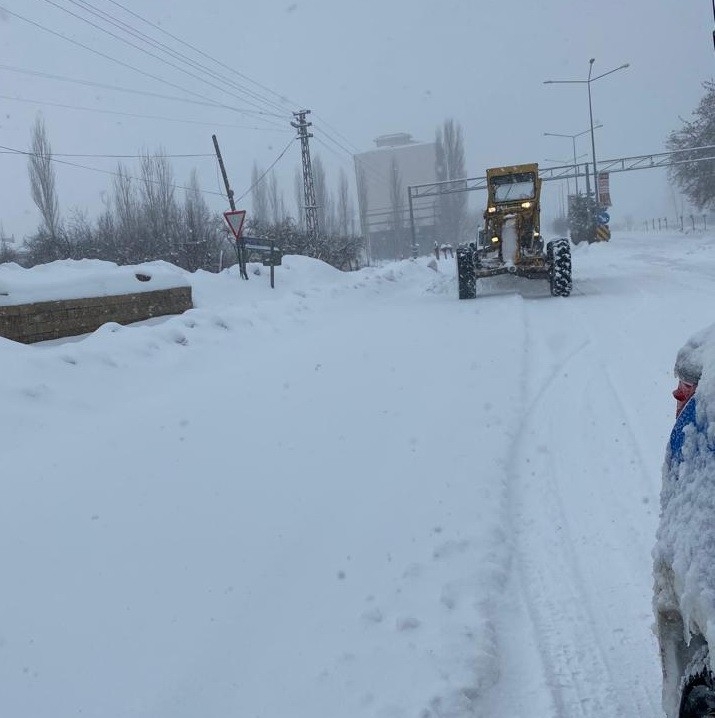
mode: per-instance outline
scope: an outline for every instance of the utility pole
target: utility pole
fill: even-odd
[[[232,211],[236,210],[234,198],[234,193],[230,186],[227,174],[218,143],[215,133],[212,138],[216,154],[225,185],[230,207]],[[237,238],[236,245],[238,260],[240,275],[242,279],[248,280],[243,249],[243,241]]]
[[[292,113],[298,119],[290,125],[298,130],[297,138],[300,139],[303,176],[305,212],[307,234],[311,240],[317,240],[319,233],[318,216],[309,145],[309,138],[313,137],[312,133],[308,132],[308,128],[312,123],[306,121],[306,116],[311,110],[302,110]]]

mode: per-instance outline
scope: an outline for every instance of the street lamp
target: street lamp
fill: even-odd
[[[590,127],[594,183],[594,191],[597,202],[598,200],[598,181],[595,146],[592,105],[591,90],[591,84],[597,80],[621,70],[629,67],[629,62],[618,67],[596,76],[592,78],[592,71],[595,58],[589,59],[589,71],[587,79],[583,80],[550,80],[544,81],[544,84],[587,84],[589,105]]]
[[[576,193],[579,194],[578,183],[578,175],[576,151],[576,138],[588,133],[591,130],[587,129],[574,135],[566,134],[543,132],[544,136],[552,136],[565,138],[569,138],[572,140],[573,152],[573,161],[576,178],[575,177],[576,185]],[[593,127],[594,130],[602,127],[603,125],[599,123],[599,124]],[[584,155],[581,155],[582,158]]]

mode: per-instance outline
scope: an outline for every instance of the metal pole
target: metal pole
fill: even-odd
[[[414,215],[412,191],[412,187],[408,185],[408,200],[410,220],[411,230],[412,254],[412,258],[416,260],[418,253]]]
[[[576,136],[572,136],[573,150],[573,158],[575,174],[576,194],[579,195],[578,178],[578,170],[576,152],[576,141],[575,143]]]
[[[596,204],[599,204],[598,187],[598,180],[596,160],[595,141],[592,106],[591,89],[590,89],[593,64],[595,60],[593,57],[590,61],[589,74],[587,82],[589,105],[590,127],[592,150],[593,173],[594,181],[594,192]]]
[[[590,193],[590,172],[589,168],[588,163],[585,163],[584,168],[585,166],[585,172],[584,172],[586,184],[586,196],[589,197]]]
[[[232,211],[236,210],[233,191],[230,186],[226,169],[222,157],[215,133],[212,138],[216,154],[225,185],[230,207]],[[236,248],[239,267],[240,277],[245,280],[249,280],[248,279],[243,248],[243,241],[236,237]]]
[[[307,130],[313,124],[305,119],[310,110],[301,110],[293,113],[297,120],[290,125],[299,131],[297,136],[301,143],[301,157],[303,173],[306,230],[309,237],[312,241],[316,241],[320,234],[318,211],[315,195],[315,190],[309,144],[309,139],[314,135]]]

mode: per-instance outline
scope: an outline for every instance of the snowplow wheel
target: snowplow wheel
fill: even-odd
[[[458,248],[456,256],[457,260],[458,286],[459,299],[472,299],[476,297],[476,278],[473,252],[467,248]]]
[[[569,296],[572,288],[572,275],[570,245],[568,239],[558,239],[548,243],[547,248],[547,260],[550,264],[549,277],[551,294],[554,296]]]
[[[709,660],[706,652],[704,659],[701,655],[694,666],[687,670],[680,705],[679,718],[715,718],[715,679],[708,668]]]

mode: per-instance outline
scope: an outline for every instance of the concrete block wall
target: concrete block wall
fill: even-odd
[[[108,322],[127,324],[160,316],[180,314],[193,307],[190,287],[174,288],[103,297],[50,301],[19,305],[0,306],[0,336],[19,342],[29,343],[89,333]]]

